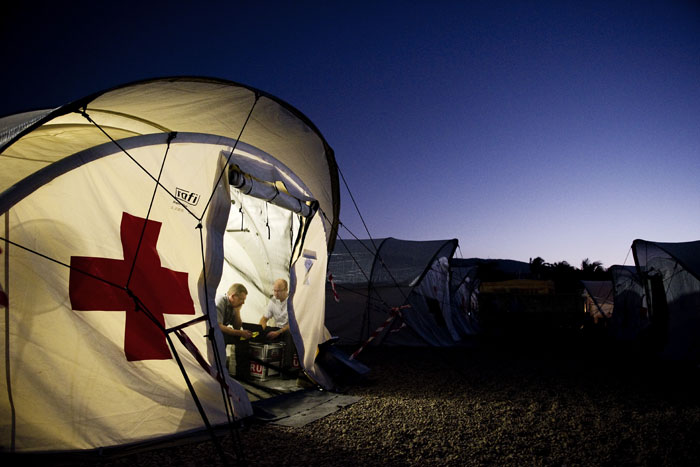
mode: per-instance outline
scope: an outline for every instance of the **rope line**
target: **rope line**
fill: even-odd
[[[368,236],[376,250],[376,245],[375,245],[371,235],[363,217],[355,200],[355,199],[343,174],[338,166],[338,171],[341,177],[355,208]]]
[[[167,143],[156,182],[146,216],[137,245],[134,255],[134,257],[126,283],[125,287],[128,289],[135,269],[138,256],[150,217],[150,215],[156,196],[167,157],[170,148],[170,144],[176,134],[170,133],[167,140]]]
[[[213,187],[216,187],[220,183],[222,178],[230,163],[230,161],[245,129],[258,102],[260,95],[256,92],[254,101],[244,122],[232,148],[227,158],[226,165],[222,169],[216,182]],[[204,207],[202,215],[207,211],[215,193],[215,188],[214,188],[207,202]]]
[[[97,123],[88,115],[85,109],[78,112],[98,129],[130,159],[149,177],[154,181],[174,200],[187,212],[196,219],[200,220],[178,197],[174,195],[165,187],[159,184],[157,179],[144,167],[124,148],[115,140]],[[177,135],[174,132],[170,135]]]

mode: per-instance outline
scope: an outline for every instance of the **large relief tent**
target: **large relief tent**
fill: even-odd
[[[262,91],[221,79],[178,77],[136,82],[100,92],[58,108],[0,118],[0,285],[7,297],[1,331],[3,348],[0,447],[4,452],[45,452],[94,449],[138,443],[199,430],[251,415],[253,409],[244,389],[226,372],[223,340],[216,321],[215,296],[235,280],[245,284],[250,294],[244,310],[254,322],[277,277],[290,280],[289,314],[291,330],[303,370],[320,385],[330,389],[334,383],[315,362],[318,346],[329,338],[323,323],[327,256],[335,237],[339,208],[337,169],[332,151],[317,128],[294,107]]]

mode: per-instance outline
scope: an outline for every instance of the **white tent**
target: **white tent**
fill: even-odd
[[[250,415],[253,411],[244,389],[224,371],[222,337],[216,325],[215,296],[233,281],[243,282],[250,292],[243,319],[255,322],[276,277],[288,277],[290,284],[290,325],[302,365],[309,376],[328,389],[332,383],[315,361],[318,345],[329,337],[323,323],[327,254],[335,238],[339,204],[337,173],[333,152],[315,126],[296,109],[272,96],[239,84],[216,79],[179,77],[138,82],[101,92],[53,110],[32,112],[0,119],[0,287],[9,297],[0,332],[3,341],[0,449],[6,452],[86,450],[135,443],[200,429]]]
[[[453,345],[460,340],[461,336],[451,314],[447,261],[453,255],[457,245],[457,240],[411,241],[391,238],[368,240],[346,240],[338,242],[329,260],[329,270],[335,286],[335,294],[329,283],[326,301],[326,326],[333,336],[338,337],[338,344],[357,346],[370,342],[372,346],[381,343],[392,345],[435,346]],[[333,300],[336,293],[339,301]]]
[[[673,243],[652,242],[638,239],[633,242],[632,249],[636,265],[645,290],[646,303],[649,309],[650,322],[647,328],[647,336],[653,345],[657,346],[662,357],[678,360],[700,361],[700,241]]]

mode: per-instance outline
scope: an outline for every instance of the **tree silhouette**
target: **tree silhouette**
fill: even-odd
[[[603,280],[611,277],[606,269],[602,265],[601,261],[591,261],[587,258],[582,261],[580,271],[580,280]]]
[[[602,268],[602,263],[599,261],[595,261],[591,262],[587,257],[581,262],[581,266],[580,268],[583,273],[592,273],[592,274],[601,272],[605,268]]]
[[[546,275],[547,270],[551,265],[545,262],[543,258],[538,256],[530,261],[530,268],[531,272],[535,278],[539,279],[543,279]]]

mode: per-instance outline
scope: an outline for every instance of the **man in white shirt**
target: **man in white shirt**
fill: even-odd
[[[267,334],[268,338],[272,340],[276,339],[285,332],[289,333],[289,327],[287,307],[288,297],[288,285],[285,279],[277,279],[273,285],[273,296],[270,300],[266,309],[259,323],[265,331],[268,321],[273,318],[278,329],[271,331]]]
[[[270,331],[266,333],[266,339],[273,341],[283,341],[285,344],[285,350],[283,355],[282,364],[283,374],[292,368],[292,360],[295,352],[295,348],[289,325],[287,306],[289,293],[287,280],[283,279],[276,279],[273,285],[273,296],[270,300],[266,309],[259,323],[264,331],[268,329],[268,321],[274,318],[275,323],[275,327],[270,326]]]

